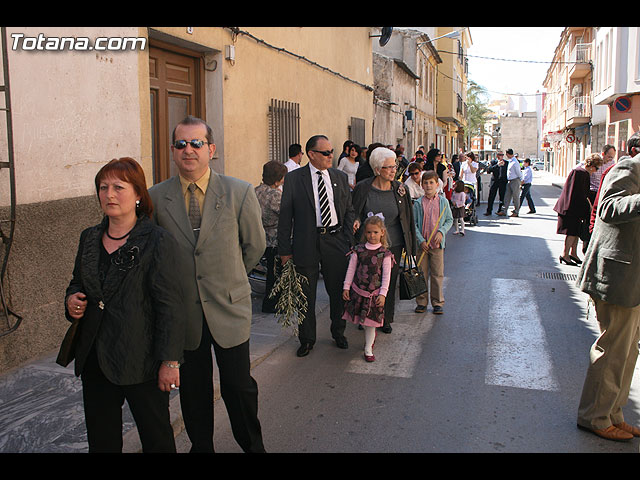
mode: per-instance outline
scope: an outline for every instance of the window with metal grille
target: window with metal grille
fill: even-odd
[[[300,144],[300,111],[299,104],[275,99],[272,99],[269,108],[269,160],[275,160],[285,163],[288,159],[288,150],[290,145],[295,143]]]

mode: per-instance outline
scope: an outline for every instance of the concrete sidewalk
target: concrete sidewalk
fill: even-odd
[[[82,453],[88,451],[84,418],[81,380],[74,375],[73,362],[66,369],[54,363],[58,352],[53,351],[38,359],[4,373],[0,378],[0,453]],[[250,351],[252,368],[259,364],[276,349],[289,341],[294,355],[298,345],[292,330],[282,328],[274,314],[265,314],[260,311],[262,298],[260,282],[251,281],[254,288],[252,328],[250,342]],[[133,453],[142,451],[135,423],[125,402],[123,413],[124,453]],[[175,435],[180,434],[184,428],[180,411],[179,394],[175,390],[170,397],[170,413]],[[319,319],[328,314],[328,299],[323,285],[319,285],[316,311]],[[216,401],[220,398],[217,381],[219,372],[214,368],[214,377]]]

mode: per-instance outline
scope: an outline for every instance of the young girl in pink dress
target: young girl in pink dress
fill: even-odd
[[[465,206],[466,198],[464,181],[458,180],[455,184],[454,191],[451,198],[453,219],[453,225],[455,226],[455,230],[454,234],[460,234],[464,237],[464,228]]]
[[[369,214],[363,225],[365,243],[360,243],[349,252],[350,259],[343,287],[343,298],[346,302],[343,318],[364,327],[365,335],[364,357],[366,361],[371,362],[375,360],[373,353],[373,346],[376,334],[376,327],[383,327],[384,306],[388,290],[390,277],[394,259],[392,252],[388,248],[388,243],[384,219],[381,214]]]

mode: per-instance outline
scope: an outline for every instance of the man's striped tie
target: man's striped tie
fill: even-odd
[[[320,211],[322,226],[329,227],[331,222],[331,215],[329,202],[327,194],[325,182],[323,177],[322,172],[318,171],[318,189],[319,202],[320,206]]]

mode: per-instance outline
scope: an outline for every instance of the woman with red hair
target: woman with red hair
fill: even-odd
[[[71,281],[66,291],[65,302],[67,319],[79,321],[75,354],[75,373],[82,379],[85,417],[90,452],[122,452],[122,405],[127,400],[138,428],[144,452],[175,452],[175,443],[169,416],[169,391],[179,386],[179,362],[182,358],[184,333],[179,285],[175,280],[180,270],[174,259],[175,240],[166,231],[155,225],[150,218],[153,208],[146,186],[144,172],[135,160],[125,157],[111,161],[101,168],[95,178],[97,197],[105,216],[101,223],[82,232]]]

